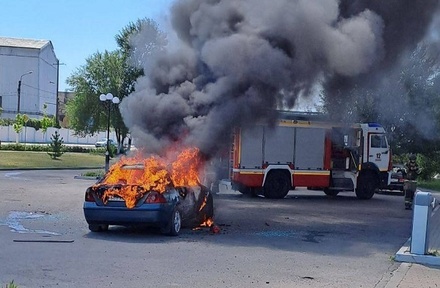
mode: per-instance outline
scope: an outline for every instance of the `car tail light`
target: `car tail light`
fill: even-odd
[[[91,190],[89,189],[88,188],[85,194],[85,202],[95,202],[95,198],[94,198]]]
[[[157,192],[154,191],[149,193],[145,201],[146,204],[153,204],[166,203],[166,201],[165,197],[161,194]]]

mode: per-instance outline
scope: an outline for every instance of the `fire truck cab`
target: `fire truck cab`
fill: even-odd
[[[283,112],[277,124],[271,126],[263,124],[259,124],[244,128],[237,128],[235,132],[231,152],[231,183],[233,188],[245,194],[263,195],[268,198],[284,198],[288,192],[296,187],[305,187],[315,190],[323,190],[328,196],[335,196],[342,191],[354,191],[359,199],[371,199],[378,188],[387,186],[390,182],[391,158],[391,152],[383,127],[376,123],[349,124],[326,121],[322,114]]]

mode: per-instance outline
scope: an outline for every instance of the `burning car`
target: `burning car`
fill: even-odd
[[[108,230],[109,225],[136,226],[152,226],[159,227],[164,234],[174,236],[178,235],[182,227],[210,226],[213,222],[213,198],[209,189],[195,180],[189,181],[188,177],[192,176],[191,169],[182,174],[183,167],[189,168],[187,165],[174,165],[170,173],[164,164],[154,158],[150,158],[141,163],[131,163],[127,161],[113,166],[103,179],[86,190],[83,208],[85,217],[91,231],[96,232]]]

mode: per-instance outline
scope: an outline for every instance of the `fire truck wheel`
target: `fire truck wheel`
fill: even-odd
[[[288,193],[291,187],[291,185],[289,177],[289,173],[286,173],[286,171],[282,171],[278,170],[279,171],[273,171],[269,173],[265,182],[263,189],[263,193],[266,198],[275,199],[281,199],[285,197]]]
[[[324,188],[323,192],[324,190],[324,192],[327,196],[331,196],[333,197],[338,195],[340,191],[339,190],[335,190],[326,188]]]
[[[107,231],[109,226],[110,225],[100,224],[89,224],[89,230],[93,232],[100,232]]]
[[[356,196],[360,199],[367,200],[372,198],[375,193],[378,186],[378,181],[373,172],[363,172],[359,177],[358,182],[358,186],[356,190]]]
[[[244,195],[252,197],[256,197],[261,194],[261,188],[257,188],[242,186],[241,185],[238,189],[239,192]]]
[[[263,188],[251,188],[250,191],[250,196],[253,197],[257,197],[262,194],[263,194],[262,189]]]
[[[182,223],[181,213],[177,207],[175,207],[172,213],[167,225],[161,229],[161,233],[171,236],[177,236],[179,235]]]

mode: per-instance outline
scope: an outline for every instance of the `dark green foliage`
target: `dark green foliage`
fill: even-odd
[[[96,52],[86,60],[86,64],[73,73],[66,81],[74,90],[76,96],[67,103],[66,110],[70,128],[74,130],[76,134],[81,136],[92,135],[98,132],[107,130],[108,110],[110,105],[110,126],[116,133],[117,142],[121,143],[129,132],[123,120],[117,105],[103,102],[99,100],[100,94],[110,93],[122,100],[134,91],[136,80],[144,74],[140,64],[147,60],[147,58],[157,51],[163,50],[167,42],[166,35],[161,31],[153,20],[145,18],[131,23],[122,29],[115,38],[119,49],[112,51]],[[132,47],[133,39],[141,30],[143,36],[147,35],[149,40],[144,43],[144,47]]]
[[[89,152],[94,150],[96,149],[83,148],[85,147],[77,146],[68,146],[64,147],[65,150],[63,151],[67,152],[82,153],[89,153]]]
[[[14,281],[9,282],[11,283],[6,284],[5,288],[18,288],[18,287],[14,282]]]
[[[26,145],[26,146],[22,144],[4,144],[0,145],[0,150],[7,151],[21,151],[44,152],[49,152],[53,151],[50,149],[52,149],[50,145]],[[64,146],[63,149],[64,152],[81,153],[85,153],[100,154],[104,155],[105,153],[105,148],[89,148],[78,146]]]
[[[421,170],[421,173],[419,178],[422,180],[429,180],[433,178],[439,171],[440,163],[440,152],[435,152],[437,153],[432,153],[430,157],[420,154],[417,157],[417,162]]]
[[[58,124],[57,122],[56,124],[55,118],[46,117],[42,119],[30,119],[25,123],[23,123],[23,126],[30,127],[34,128],[37,131],[44,128],[45,127],[51,127],[60,128]],[[13,125],[17,121],[13,119],[0,119],[0,126],[9,126]]]
[[[422,154],[417,154],[416,160],[421,172],[417,180],[430,180],[439,172],[440,162],[440,152],[434,151],[430,153],[429,152],[429,156]],[[407,162],[409,154],[404,154],[402,155],[393,155],[393,163],[399,164],[403,164]]]
[[[19,144],[3,144],[0,146],[0,150],[11,151],[35,151],[31,149],[34,147],[31,145],[27,146],[25,150],[25,145]]]
[[[365,74],[357,79],[361,81],[352,81],[352,79],[343,79],[332,88],[333,94],[327,92],[322,92],[323,110],[337,120],[351,122],[377,122],[383,125],[388,134],[388,139],[394,155],[405,155],[409,153],[417,153],[420,167],[422,168],[421,179],[428,179],[440,171],[440,117],[440,68],[439,64],[440,54],[437,46],[426,43],[420,43],[413,52],[402,55],[399,66],[388,69],[386,74],[370,75],[370,81],[365,81]],[[396,163],[404,163],[404,161],[395,162]]]
[[[49,144],[50,150],[52,152],[48,152],[48,155],[50,155],[52,159],[56,159],[60,157],[63,153],[64,155],[64,144],[63,146],[64,141],[63,139],[58,132],[59,131],[55,131],[55,132],[51,137],[51,141],[53,141]]]
[[[13,119],[5,119],[1,118],[0,121],[0,126],[9,126],[13,125],[15,120]]]

